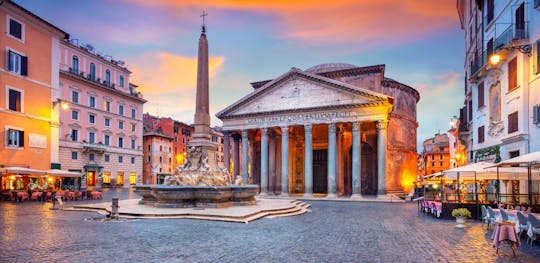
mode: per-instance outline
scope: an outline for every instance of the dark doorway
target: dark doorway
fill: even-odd
[[[313,193],[318,193],[322,194],[327,193],[327,150],[326,149],[322,150],[314,150],[313,153]]]
[[[376,153],[374,149],[369,144],[362,142],[361,149],[361,194],[366,195],[377,195],[377,162]]]

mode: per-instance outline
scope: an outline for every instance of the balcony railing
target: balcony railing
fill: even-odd
[[[101,143],[95,143],[83,142],[83,147],[84,151],[89,152],[95,152],[102,153],[106,151],[106,146]]]
[[[497,37],[494,44],[496,50],[504,48],[508,46],[512,41],[528,39],[529,37],[528,27],[528,23],[524,23],[520,25],[512,23],[514,24],[497,24],[496,26],[502,27],[506,26],[502,34]]]
[[[483,51],[479,56],[475,57],[471,66],[470,72],[470,76],[474,76],[483,66],[487,64],[487,59],[488,55],[486,51]]]

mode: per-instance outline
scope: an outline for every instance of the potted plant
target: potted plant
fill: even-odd
[[[464,228],[466,226],[462,224],[466,223],[465,222],[466,218],[470,218],[472,216],[470,211],[466,208],[455,208],[457,209],[453,209],[451,215],[454,217],[456,217],[456,223],[457,223],[456,227],[460,228]]]

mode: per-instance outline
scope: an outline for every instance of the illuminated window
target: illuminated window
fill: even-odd
[[[103,183],[110,184],[111,180],[111,173],[109,172],[104,172],[103,175]]]
[[[129,177],[130,185],[135,185],[136,183],[137,176],[135,172],[131,172]]]
[[[118,172],[117,175],[117,185],[119,186],[123,186],[124,184],[124,173],[122,172]]]

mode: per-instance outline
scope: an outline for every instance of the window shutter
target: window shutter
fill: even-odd
[[[24,131],[19,131],[19,136],[20,136],[19,138],[20,142],[19,146],[22,147],[24,147],[24,139],[25,141]]]
[[[24,56],[21,56],[21,75],[24,76],[28,76],[28,57]]]
[[[534,119],[534,123],[536,124],[540,123],[540,105],[536,105],[533,110]]]
[[[13,66],[12,63],[13,63],[12,59],[12,55],[10,55],[14,52],[8,50],[7,55],[7,67],[8,71],[11,71]]]

